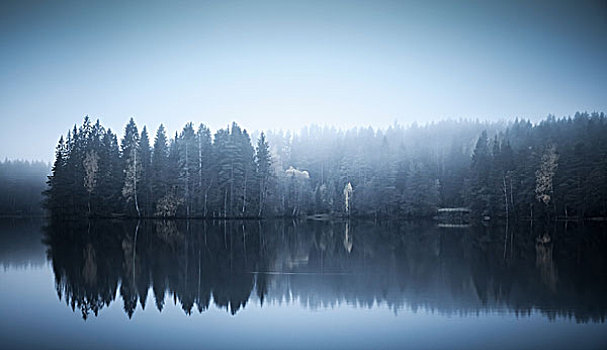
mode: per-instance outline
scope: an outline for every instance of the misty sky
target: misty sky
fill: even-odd
[[[2,1],[0,7],[0,157],[51,160],[58,137],[86,114],[121,133],[131,115],[140,127],[146,124],[153,134],[161,122],[173,133],[188,121],[203,122],[215,130],[235,120],[248,130],[286,128],[296,129],[311,123],[344,127],[369,125],[383,127],[396,121],[404,123],[453,118],[501,119],[519,117],[538,119],[549,114],[570,115],[577,111],[607,111],[607,2],[509,1],[414,2],[394,1],[275,1],[158,2]]]

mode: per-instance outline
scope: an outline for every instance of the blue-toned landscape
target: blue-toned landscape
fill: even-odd
[[[429,222],[401,222],[375,223],[366,221],[298,222],[289,220],[255,221],[102,221],[42,222],[38,220],[1,220],[2,270],[0,339],[7,348],[201,348],[400,348],[404,346],[424,348],[447,348],[464,343],[466,348],[602,348],[605,344],[605,317],[607,313],[604,251],[607,240],[605,225],[557,225],[554,245],[538,244],[525,226],[507,232],[503,229],[440,228]]]
[[[607,349],[607,4],[604,0],[470,1],[250,0],[140,1],[5,0],[0,3],[0,349]]]

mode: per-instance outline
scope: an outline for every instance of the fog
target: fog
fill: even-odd
[[[174,137],[168,136],[162,125],[154,132],[130,119],[122,137],[87,118],[58,141],[45,205],[53,217],[215,218],[220,219],[278,217],[302,218],[307,216],[385,218],[427,218],[435,216],[439,208],[459,208],[485,220],[515,217],[534,220],[540,216],[566,220],[605,217],[607,213],[607,144],[603,141],[607,130],[607,118],[604,113],[577,113],[572,119],[549,117],[537,124],[522,119],[509,123],[466,121],[433,123],[422,127],[415,125],[404,127],[396,124],[384,131],[367,128],[341,130],[317,127],[303,129],[299,134],[267,132],[253,138],[236,123],[212,133],[207,126],[188,123]]]
[[[175,5],[162,2],[42,3],[4,0],[0,6],[0,158],[52,161],[54,147],[60,135],[88,114],[121,135],[130,116],[153,131],[163,122],[170,136],[189,121],[205,123],[213,132],[235,121],[248,130],[289,129],[293,131],[311,124],[348,129],[355,126],[386,128],[396,121],[401,124],[463,118],[487,120],[511,120],[519,116],[536,121],[549,115],[572,116],[577,111],[607,111],[607,34],[607,11],[603,1],[576,3],[556,2],[470,2],[458,5],[441,3],[376,1],[372,2],[285,2],[281,1],[243,2],[181,2]]]

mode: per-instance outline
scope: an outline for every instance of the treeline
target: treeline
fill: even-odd
[[[603,113],[579,113],[574,116],[560,119],[551,116],[537,124],[518,119],[508,124],[461,120],[404,127],[396,124],[385,130],[356,128],[344,131],[331,128],[309,127],[296,134],[281,132],[260,133],[253,143],[249,134],[235,123],[213,134],[203,123],[196,128],[190,123],[169,139],[162,124],[158,129],[152,143],[145,126],[140,133],[131,118],[119,145],[117,135],[86,118],[80,127],[75,126],[59,143],[47,194],[47,207],[54,216],[97,216],[120,215],[148,217],[240,217],[295,216],[321,214],[378,217],[409,217],[432,216],[438,207],[470,207],[478,217],[519,217],[562,216],[573,217],[607,216],[607,119]]]
[[[43,162],[32,162],[20,160],[10,160],[0,161],[0,214],[12,216],[37,215],[42,215],[43,212],[41,204],[43,199],[41,193],[45,188],[44,182],[50,172],[50,165]]]
[[[473,152],[470,175],[463,181],[463,196],[465,203],[472,208],[474,212],[489,216],[542,217],[577,219],[590,217],[607,216],[607,119],[603,113],[590,115],[579,113],[572,118],[557,119],[550,117],[536,125],[526,122],[515,122],[506,129],[491,138],[483,131]]]
[[[46,204],[52,215],[65,216],[91,215],[95,216],[122,215],[145,217],[157,216],[162,217],[258,217],[264,214],[266,200],[274,183],[268,144],[262,134],[254,150],[247,132],[234,123],[230,128],[220,130],[212,137],[209,129],[202,124],[195,130],[192,123],[188,123],[179,134],[169,140],[162,125],[158,128],[152,146],[145,126],[140,133],[132,118],[126,126],[124,135],[119,145],[117,136],[109,129],[105,129],[98,121],[94,124],[86,117],[82,125],[69,131],[66,138],[61,138],[56,150],[56,157],[48,183]]]

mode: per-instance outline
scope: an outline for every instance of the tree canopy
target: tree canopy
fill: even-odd
[[[297,133],[265,131],[254,138],[236,123],[212,133],[206,125],[189,123],[170,140],[163,125],[157,129],[152,146],[145,126],[140,133],[134,119],[129,120],[119,147],[116,135],[97,121],[94,125],[87,117],[60,139],[46,193],[46,206],[53,215],[68,216],[214,217],[223,218],[328,214],[339,216],[398,217],[433,216],[439,207],[468,207],[479,217],[531,216],[536,215],[580,217],[607,216],[607,119],[603,113],[578,113],[574,116],[558,119],[551,116],[538,123],[518,119],[512,122],[446,121],[420,126],[416,124],[407,127],[396,124],[387,129],[359,128],[340,130],[334,128],[311,126]]]

